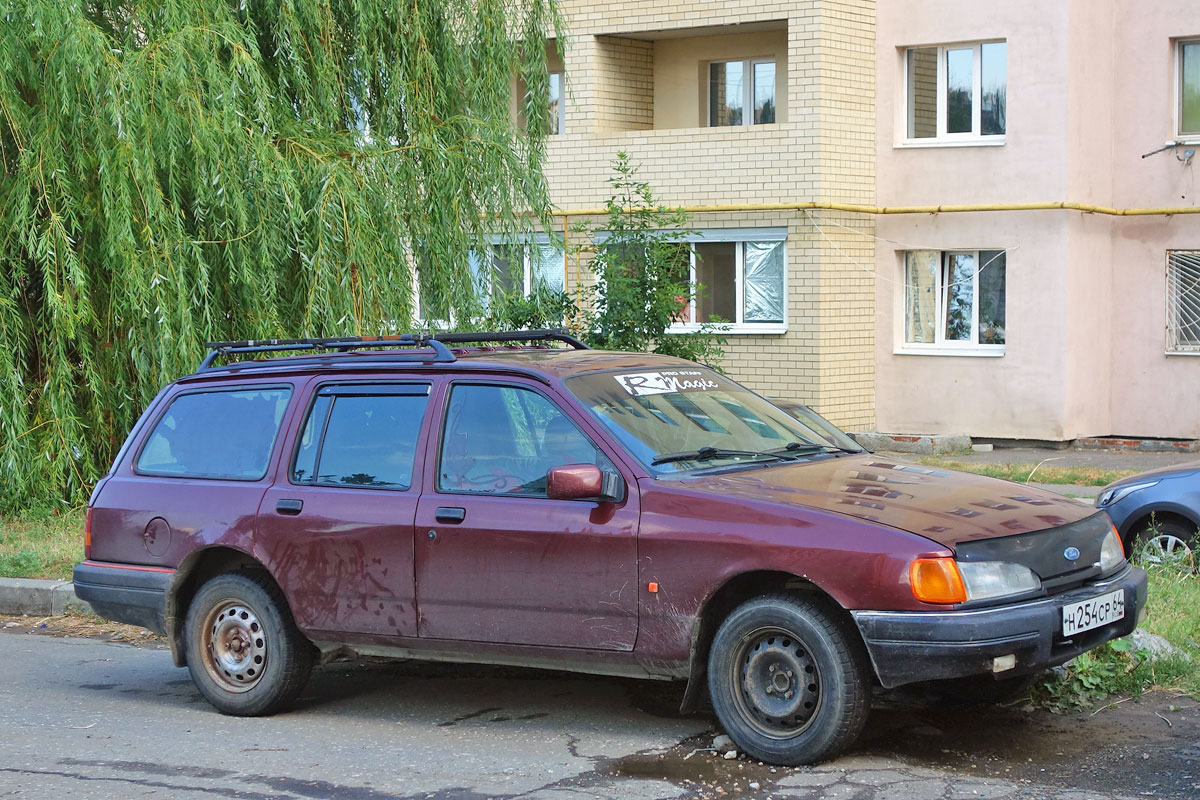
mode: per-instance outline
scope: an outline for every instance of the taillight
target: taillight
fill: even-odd
[[[93,508],[89,506],[86,511],[84,537],[84,559],[90,559],[91,555],[92,534],[93,512]]]
[[[922,602],[938,604],[953,604],[967,602],[967,591],[961,574],[954,559],[947,557],[941,558],[917,559],[911,563],[909,573],[911,588],[914,597]]]

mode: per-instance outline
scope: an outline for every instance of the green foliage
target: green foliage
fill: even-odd
[[[1153,676],[1149,668],[1151,655],[1145,650],[1134,651],[1130,639],[1121,639],[1108,642],[1075,658],[1065,666],[1062,673],[1053,673],[1034,690],[1034,700],[1054,713],[1065,713],[1090,708],[1098,701],[1112,694],[1123,693],[1138,695],[1152,684]]]
[[[78,500],[107,465],[129,427],[159,386],[196,366],[207,340],[377,333],[413,327],[413,272],[419,272],[427,317],[466,317],[479,312],[466,257],[489,233],[519,233],[548,220],[549,201],[541,172],[549,124],[544,32],[560,28],[553,0],[335,0],[327,2],[196,0],[12,0],[0,28],[0,440],[0,509]],[[529,88],[519,103],[525,129],[515,128],[509,108],[514,74]]]
[[[579,232],[593,235],[602,230],[606,235],[597,247],[592,267],[596,280],[591,289],[590,311],[587,315],[585,340],[592,346],[604,349],[662,353],[716,365],[724,354],[717,326],[705,325],[698,332],[686,334],[666,334],[667,328],[680,317],[682,311],[698,297],[690,283],[689,268],[688,221],[683,211],[671,211],[656,203],[650,185],[636,177],[637,170],[626,153],[620,152],[614,165],[615,175],[608,180],[614,193],[606,203],[607,220],[599,227],[582,225]]]

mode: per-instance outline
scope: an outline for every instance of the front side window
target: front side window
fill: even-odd
[[[1168,252],[1167,275],[1167,352],[1178,353],[1200,353],[1200,250]]]
[[[593,464],[614,472],[615,468],[562,410],[542,394],[522,387],[473,384],[457,384],[452,388],[447,408],[439,462],[438,491],[546,497],[546,474],[552,467],[570,464]]]
[[[916,250],[905,253],[905,345],[934,345],[948,348],[972,346],[1001,347],[1005,344],[1005,310],[1006,252],[1001,250],[949,251]]]
[[[187,393],[176,397],[156,425],[139,455],[135,468],[138,473],[171,477],[240,480],[257,480],[264,477],[277,433],[291,394],[287,387]]]
[[[1179,97],[1178,104],[1178,135],[1182,137],[1200,137],[1200,41],[1184,41],[1177,44]]]
[[[774,123],[776,119],[776,99],[775,88],[776,68],[774,59],[747,59],[745,60],[713,62],[709,64],[709,126],[716,127]]]
[[[375,386],[339,386],[323,388],[314,401],[299,441],[291,472],[292,483],[326,486],[402,490],[410,488],[417,440],[428,399],[429,385],[385,385]]]
[[[906,51],[907,114],[906,135],[907,140],[925,142],[970,140],[1004,136],[1006,132],[1006,42],[986,42],[973,44],[912,48]]]
[[[696,301],[682,308],[676,330],[688,330],[705,323],[727,324],[730,332],[780,332],[786,328],[785,285],[787,270],[785,230],[770,230],[726,233],[718,230],[697,232],[690,243],[687,266]]]
[[[657,475],[668,475],[718,469],[764,467],[843,451],[842,445],[831,445],[824,434],[708,368],[691,366],[593,373],[566,379],[566,388],[600,420],[610,433],[630,454]],[[853,442],[847,450],[859,451]]]

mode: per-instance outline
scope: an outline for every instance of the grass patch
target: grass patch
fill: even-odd
[[[1032,464],[988,464],[957,460],[952,456],[928,456],[916,459],[923,465],[940,467],[1022,483],[1029,482],[1031,477],[1037,483],[1094,486],[1104,486],[1118,479],[1138,474],[1138,470],[1116,470],[1087,467],[1060,467]]]
[[[30,512],[14,517],[0,518],[0,577],[55,579],[71,579],[73,566],[83,559],[83,539],[84,511],[69,511],[64,513]]]

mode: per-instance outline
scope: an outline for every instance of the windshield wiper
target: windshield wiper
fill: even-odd
[[[705,461],[717,458],[756,457],[764,457],[777,460],[790,461],[795,459],[792,455],[781,452],[753,451],[717,448],[713,447],[703,447],[696,450],[665,454],[654,458],[651,462],[652,466],[682,461]]]
[[[830,444],[823,444],[792,441],[779,450],[779,452],[785,452],[798,455],[802,454],[822,452],[838,452],[858,454],[866,451],[862,449],[855,450]]]

